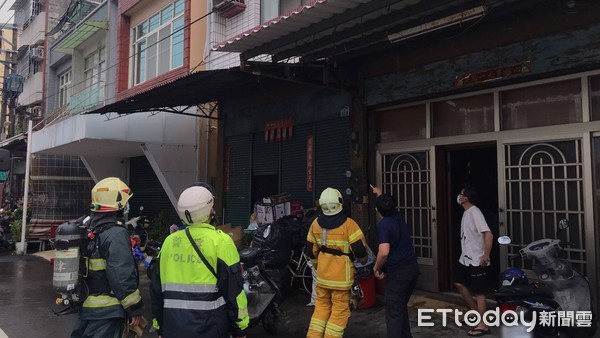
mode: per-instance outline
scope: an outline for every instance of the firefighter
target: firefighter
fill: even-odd
[[[151,283],[151,290],[153,314],[158,322],[158,333],[164,338],[209,337],[214,338],[227,337],[245,337],[245,330],[249,323],[246,295],[243,290],[243,278],[241,274],[239,254],[231,237],[208,223],[213,212],[214,197],[210,190],[203,186],[194,185],[186,189],[179,198],[177,208],[179,216],[187,225],[186,229],[174,232],[167,237],[161,249]]]
[[[311,224],[307,238],[307,253],[311,258],[317,270],[316,300],[315,309],[310,322],[307,337],[342,337],[351,313],[350,306],[351,288],[354,282],[355,268],[353,262],[355,257],[364,265],[367,259],[367,253],[364,241],[364,236],[358,224],[351,218],[341,213],[343,201],[341,193],[337,190],[332,188],[326,188],[320,195],[319,202],[322,212]]]
[[[138,326],[142,320],[143,302],[138,287],[137,269],[131,249],[129,233],[118,220],[122,215],[123,208],[132,195],[128,186],[119,179],[114,177],[110,177],[102,180],[95,185],[91,193],[92,202],[91,209],[92,213],[88,228],[88,236],[90,240],[86,254],[88,258],[86,283],[90,293],[83,302],[79,318],[71,337],[121,337],[124,331],[127,318],[131,326]]]

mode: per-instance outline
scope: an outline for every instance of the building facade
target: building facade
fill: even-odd
[[[590,280],[597,295],[598,198],[595,193],[598,182],[597,95],[599,58],[597,42],[597,4],[589,2],[551,4],[543,1],[517,5],[510,1],[499,1],[484,5],[453,2],[436,3],[397,1],[396,2],[311,2],[272,21],[217,43],[213,50],[240,53],[242,67],[252,65],[253,58],[266,57],[280,64],[296,58],[300,64],[326,63],[340,68],[353,66],[357,80],[351,87],[351,121],[347,131],[358,147],[349,154],[351,170],[359,182],[352,208],[369,201],[369,183],[373,182],[394,195],[406,214],[423,274],[432,277],[418,281],[421,288],[434,291],[452,290],[451,270],[458,260],[461,208],[453,202],[464,184],[475,186],[481,194],[480,205],[495,236],[510,235],[514,243],[507,247],[494,246],[492,257],[496,273],[512,264],[530,271],[531,264],[522,260],[509,261],[519,248],[536,239],[555,236],[559,219],[569,218],[568,240],[572,243],[565,254]],[[375,222],[375,212],[370,212],[371,222]],[[361,207],[373,211],[372,204]]]
[[[128,183],[136,196],[131,202],[132,214],[143,204],[145,214],[154,219],[163,210],[174,223],[177,219],[173,206],[179,194],[187,185],[196,180],[198,164],[197,142],[198,134],[198,119],[183,114],[177,118],[165,112],[142,112],[128,116],[116,114],[105,116],[82,114],[115,101],[126,99],[155,86],[172,81],[190,73],[190,49],[203,47],[204,30],[194,32],[192,22],[206,12],[204,4],[187,0],[170,1],[102,1],[83,13],[75,8],[69,9],[50,33],[61,35],[51,46],[52,60],[48,72],[49,93],[48,108],[52,110],[53,119],[40,130],[34,133],[34,154],[79,156],[93,182],[108,176],[118,176]],[[195,107],[183,111],[195,112]],[[190,38],[193,31],[197,39]]]

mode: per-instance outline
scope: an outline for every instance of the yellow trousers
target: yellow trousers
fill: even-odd
[[[342,337],[349,318],[351,314],[349,303],[351,294],[349,290],[337,290],[324,288],[317,285],[316,290],[316,296],[315,309],[310,322],[307,338],[324,338]]]

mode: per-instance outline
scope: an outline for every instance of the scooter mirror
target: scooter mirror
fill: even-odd
[[[569,227],[569,223],[568,219],[564,219],[560,220],[558,225],[559,229],[563,230]]]
[[[510,244],[511,242],[511,238],[507,236],[500,236],[498,239],[498,243],[501,244]]]

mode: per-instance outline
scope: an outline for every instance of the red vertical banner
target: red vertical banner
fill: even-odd
[[[225,191],[228,192],[230,191],[230,146],[226,144],[225,151]]]
[[[313,143],[314,139],[312,134],[307,136],[307,191],[312,193],[313,189]]]

